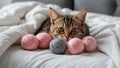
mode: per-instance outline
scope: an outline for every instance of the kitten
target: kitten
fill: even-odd
[[[82,38],[88,35],[89,35],[89,29],[86,23],[85,22],[86,15],[87,13],[86,9],[82,9],[78,14],[70,16],[71,15],[64,16],[57,13],[54,9],[50,8],[50,13],[49,11],[50,15],[50,19],[43,23],[42,27],[40,28],[40,32],[46,32],[50,34],[53,38],[60,38],[68,40],[72,38],[78,37],[76,38]]]

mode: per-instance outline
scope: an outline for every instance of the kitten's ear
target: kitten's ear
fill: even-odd
[[[87,10],[86,9],[82,9],[77,15],[75,15],[76,18],[81,21],[84,22],[87,14]]]
[[[55,19],[59,18],[60,15],[54,10],[55,9],[50,8],[50,13],[49,11],[50,17],[51,20],[55,20]]]

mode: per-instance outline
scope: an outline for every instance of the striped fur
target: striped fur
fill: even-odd
[[[88,35],[89,35],[89,29],[87,25],[84,21],[85,21],[86,14],[86,10],[85,9],[81,10],[81,12],[75,15],[71,15],[73,16],[69,15],[64,16],[59,14],[55,11],[55,10],[51,8],[50,11],[50,20],[49,20],[45,23],[41,29],[41,32],[43,32],[43,31],[48,33],[51,34],[52,37],[55,38],[62,38],[68,40],[75,37],[80,38],[82,38]],[[47,26],[44,26],[45,25]]]

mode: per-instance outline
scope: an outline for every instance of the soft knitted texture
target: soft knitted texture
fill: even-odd
[[[40,34],[36,34],[38,35],[36,36],[39,41],[39,48],[44,49],[49,48],[49,46],[51,39],[52,39],[50,35],[46,33],[38,33]]]
[[[85,51],[90,52],[95,51],[97,47],[97,43],[95,39],[96,38],[94,38],[91,36],[87,36],[82,39],[82,40],[85,47]]]
[[[57,54],[64,54],[67,48],[66,45],[66,41],[62,39],[56,38],[57,39],[53,39],[50,43],[50,49],[52,53]]]
[[[35,36],[31,34],[28,34],[24,36],[23,37],[21,40],[21,47],[26,50],[34,50],[38,49],[38,44],[39,44],[38,40]]]
[[[74,39],[69,40],[67,44],[68,51],[70,54],[74,54],[73,55],[82,53],[84,50],[84,46],[81,39],[77,38],[72,38]]]

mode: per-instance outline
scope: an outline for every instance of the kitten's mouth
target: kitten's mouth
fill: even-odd
[[[65,38],[66,41],[69,41],[71,39],[69,38]]]
[[[69,38],[66,38],[66,41],[69,41]]]

